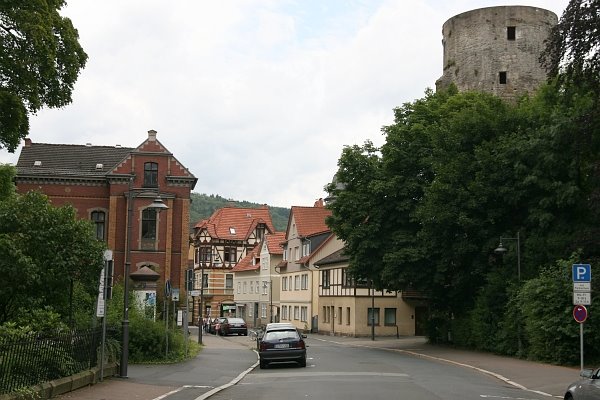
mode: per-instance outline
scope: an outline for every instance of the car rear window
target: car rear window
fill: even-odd
[[[278,330],[270,331],[266,332],[265,336],[264,336],[263,340],[279,340],[288,339],[297,340],[299,339],[299,335],[295,329],[291,329],[289,330]]]
[[[228,321],[230,323],[244,323],[244,320],[240,318],[229,318]]]

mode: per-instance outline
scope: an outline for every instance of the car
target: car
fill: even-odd
[[[226,318],[220,325],[219,333],[224,336],[231,334],[235,334],[247,336],[248,335],[248,331],[246,322],[241,318],[237,318],[233,317],[231,318]]]
[[[263,336],[258,339],[259,365],[261,369],[267,368],[270,363],[275,362],[296,362],[301,367],[306,367],[306,345],[304,340],[307,336],[300,333],[296,327],[291,324],[281,323],[276,324],[268,324],[265,329]]]
[[[564,400],[595,400],[600,399],[600,368],[595,370],[591,369],[583,369],[580,374],[582,378],[572,383],[568,388],[564,396]]]
[[[209,329],[208,332],[212,334],[217,334],[218,330],[219,328],[220,330],[220,324],[227,318],[223,317],[217,317],[212,320],[209,325]]]

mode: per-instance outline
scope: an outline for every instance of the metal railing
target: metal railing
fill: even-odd
[[[52,380],[69,376],[96,366],[99,355],[99,347],[101,343],[101,328],[94,329],[60,332],[38,333],[16,338],[0,337],[0,394],[10,393],[22,388],[30,387]]]

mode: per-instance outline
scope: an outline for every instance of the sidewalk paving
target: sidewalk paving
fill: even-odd
[[[203,387],[203,393],[232,381],[251,365],[256,364],[256,355],[251,352],[239,352],[240,349],[251,349],[255,347],[255,342],[249,338],[241,342],[206,334],[203,339],[205,347],[198,358],[175,365],[146,366],[142,365],[129,365],[129,378],[113,377],[91,386],[60,396],[59,399],[80,400],[158,400],[170,393],[181,389],[185,382],[195,381],[195,387]],[[465,368],[471,368],[502,380],[512,385],[559,398],[563,396],[568,384],[578,379],[579,369],[551,365],[494,355],[487,353],[463,350],[430,344],[422,337],[376,337],[374,341],[369,338],[357,338],[309,334],[309,340],[327,341],[350,346],[374,347],[453,364]],[[236,359],[228,363],[223,354],[229,351],[236,355]],[[239,362],[241,356],[246,362],[245,364]],[[192,330],[193,338],[197,329]]]

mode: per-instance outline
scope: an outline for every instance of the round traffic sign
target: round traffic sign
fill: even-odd
[[[588,312],[586,307],[582,305],[576,305],[573,310],[573,316],[576,322],[581,323],[585,322],[588,316]]]

